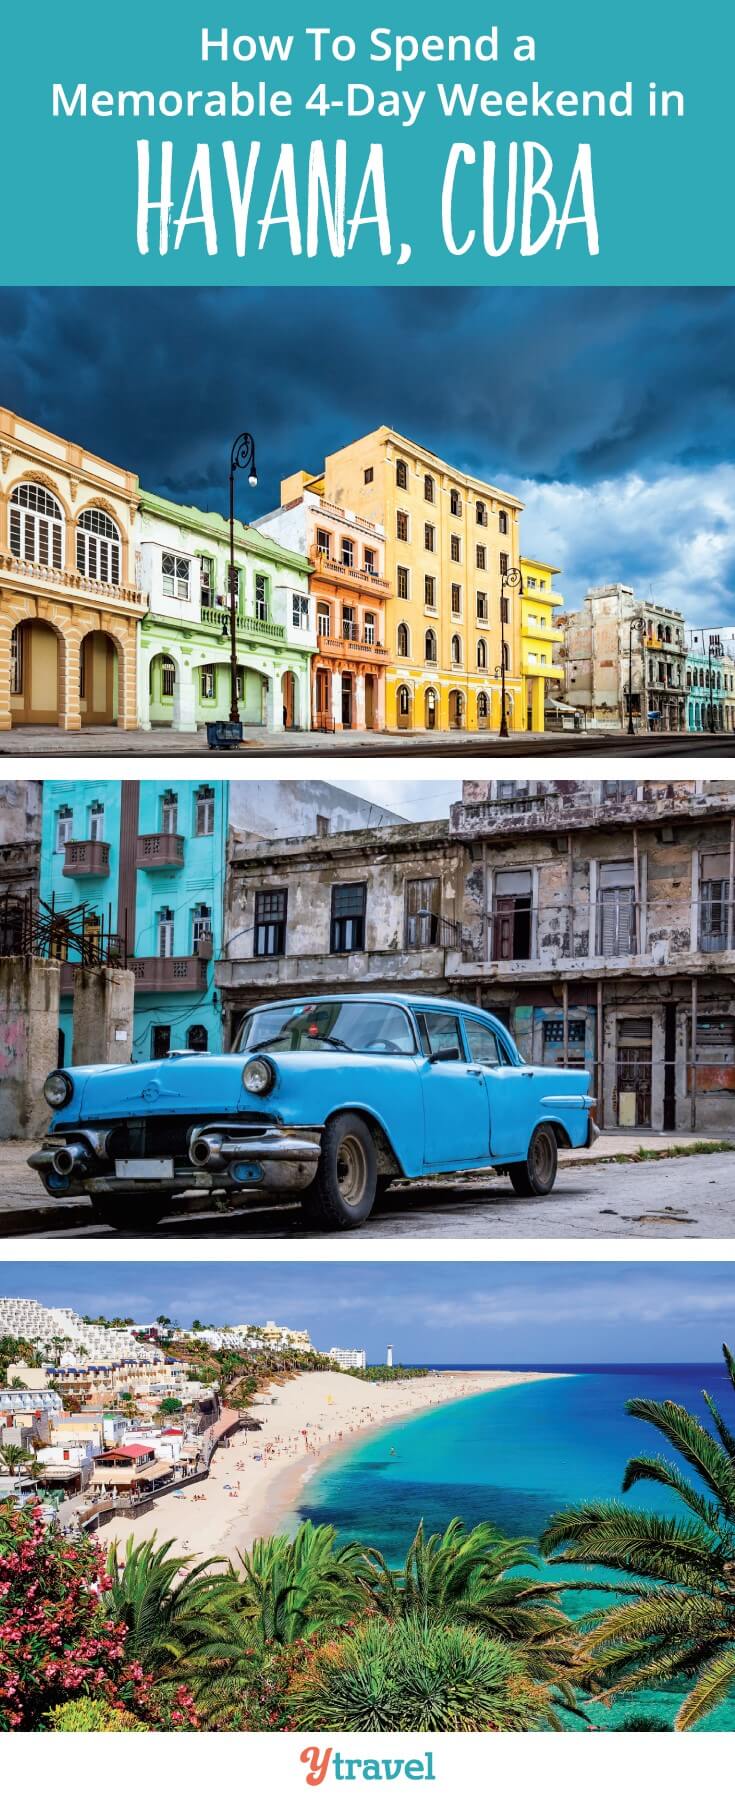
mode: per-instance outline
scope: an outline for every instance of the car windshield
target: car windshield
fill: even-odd
[[[388,1003],[369,1001],[319,1000],[278,1005],[252,1013],[244,1021],[237,1044],[237,1051],[251,1053],[267,1046],[284,1051],[306,1051],[321,1048],[376,1054],[415,1054],[416,1047],[409,1019],[400,1007]]]

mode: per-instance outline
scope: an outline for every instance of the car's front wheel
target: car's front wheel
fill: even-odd
[[[328,1122],[322,1134],[319,1164],[314,1180],[302,1194],[302,1210],[309,1225],[324,1230],[349,1230],[364,1222],[372,1211],[376,1193],[377,1177],[377,1157],[372,1135],[365,1121],[356,1113],[343,1113]]]
[[[547,1124],[539,1124],[533,1132],[525,1161],[508,1165],[508,1172],[515,1193],[522,1197],[539,1197],[550,1193],[554,1186],[558,1164],[558,1151],[556,1138],[553,1128]]]

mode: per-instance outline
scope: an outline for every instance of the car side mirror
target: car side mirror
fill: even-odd
[[[456,1047],[445,1046],[431,1053],[428,1060],[430,1064],[434,1064],[460,1060],[459,1052]]]

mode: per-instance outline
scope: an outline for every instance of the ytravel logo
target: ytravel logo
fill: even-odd
[[[319,1787],[328,1777],[337,1781],[398,1781],[402,1779],[413,1781],[434,1781],[436,1777],[434,1769],[434,1754],[432,1750],[421,1757],[403,1758],[362,1758],[344,1755],[331,1747],[307,1746],[300,1754],[300,1760],[307,1768],[305,1779],[307,1786]]]

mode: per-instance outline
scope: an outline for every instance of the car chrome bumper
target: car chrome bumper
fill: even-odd
[[[134,1171],[118,1176],[107,1149],[107,1132],[100,1127],[69,1126],[68,1130],[47,1135],[40,1148],[29,1156],[27,1163],[39,1173],[48,1193],[64,1198],[136,1192],[175,1197],[187,1191],[242,1193],[249,1191],[296,1192],[307,1187],[313,1179],[320,1154],[320,1131],[308,1129],[293,1131],[269,1125],[248,1129],[246,1125],[231,1118],[190,1128],[184,1145],[172,1155],[173,1175],[136,1177]],[[65,1163],[71,1149],[74,1166],[61,1172],[54,1163],[61,1150]]]

